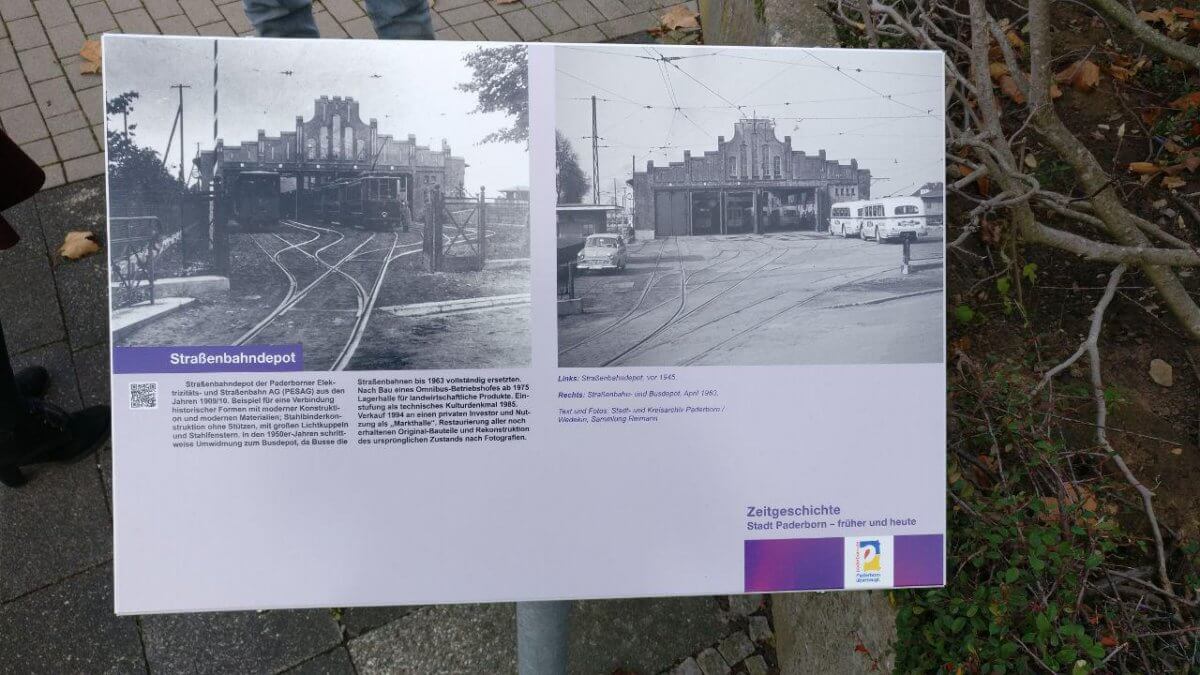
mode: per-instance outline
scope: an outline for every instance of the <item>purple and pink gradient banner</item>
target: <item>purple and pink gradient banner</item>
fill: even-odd
[[[761,592],[844,589],[845,549],[844,537],[830,538],[749,540],[744,541],[745,592]],[[893,539],[894,588],[937,586],[944,584],[944,562],[943,535],[896,535]]]
[[[301,344],[283,345],[197,346],[151,346],[139,347],[113,346],[112,361],[113,372],[120,374],[149,373],[250,372],[282,372],[303,370],[303,353]]]

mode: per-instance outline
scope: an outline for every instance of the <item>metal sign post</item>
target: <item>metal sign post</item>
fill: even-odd
[[[517,602],[517,611],[518,675],[566,675],[571,601],[546,601],[542,602]]]

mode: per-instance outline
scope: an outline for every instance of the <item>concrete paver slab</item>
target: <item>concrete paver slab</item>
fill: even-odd
[[[112,613],[113,602],[111,582],[112,570],[110,565],[101,565],[51,588],[42,590],[0,607],[0,655],[4,656],[0,668],[7,672],[28,674],[97,673],[142,673],[145,668],[135,620],[131,617],[117,617]]]
[[[18,354],[30,349],[62,340],[65,336],[64,320],[57,308],[56,289],[49,265],[43,253],[37,258],[22,259],[17,252],[9,256],[6,251],[5,276],[20,281],[19,292],[0,293],[0,320],[3,324],[10,352]],[[40,240],[35,244],[26,237],[21,245],[28,251],[34,246],[41,247]],[[32,306],[44,308],[44,311],[27,311]]]
[[[632,600],[576,602],[572,610],[569,661],[569,673],[608,673],[620,668],[635,672],[658,673],[710,644],[716,643],[727,631],[718,603],[709,597]],[[472,672],[512,672],[515,668],[515,610],[512,604],[425,607],[350,642],[351,655],[360,673],[408,672],[431,673]],[[449,643],[456,646],[453,651],[444,649]]]
[[[97,289],[107,289],[107,265],[103,254],[77,261],[63,261],[57,257],[53,270],[63,316],[72,348],[79,349],[106,342],[108,338],[108,304],[98,296]],[[47,249],[55,252],[70,230],[84,230],[103,233],[105,229],[103,179],[94,178],[88,181],[74,184],[52,194],[43,192],[36,199]]]
[[[317,656],[299,665],[284,672],[285,675],[357,675],[346,648],[341,645],[332,650]]]
[[[19,65],[28,82],[37,82],[57,77],[63,74],[56,55],[51,46],[45,45],[21,52],[19,56]],[[4,70],[1,64],[0,70]]]
[[[343,610],[340,622],[349,637],[354,638],[408,615],[417,610],[418,606],[393,606],[389,607],[365,607],[347,608]]]
[[[20,490],[0,489],[0,600],[7,600],[54,583],[111,558],[111,529],[105,492],[93,459],[84,459],[76,463],[38,465],[25,470],[31,482]],[[69,410],[79,409],[80,400],[73,375],[73,364],[64,341],[43,348],[27,352],[14,359],[16,367],[38,364],[51,370],[52,384],[49,399]]]
[[[178,673],[278,672],[301,663],[336,646],[340,641],[340,631],[329,610],[317,610],[156,615],[144,617],[142,623],[147,658],[151,672]]]

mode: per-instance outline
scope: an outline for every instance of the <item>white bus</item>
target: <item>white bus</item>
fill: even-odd
[[[852,236],[860,236],[860,220],[857,215],[859,206],[865,202],[851,201],[849,202],[841,202],[832,204],[830,214],[830,222],[828,233],[831,237],[837,235],[844,238]]]
[[[879,243],[895,238],[914,238],[927,235],[928,229],[924,203],[920,197],[889,197],[880,199],[838,203],[831,205],[830,234],[839,234],[844,237],[857,236],[865,240],[871,239]]]

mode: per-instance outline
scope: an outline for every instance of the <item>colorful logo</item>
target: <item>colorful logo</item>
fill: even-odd
[[[882,572],[882,555],[881,540],[875,540],[861,540],[858,542],[856,562],[859,572]]]

